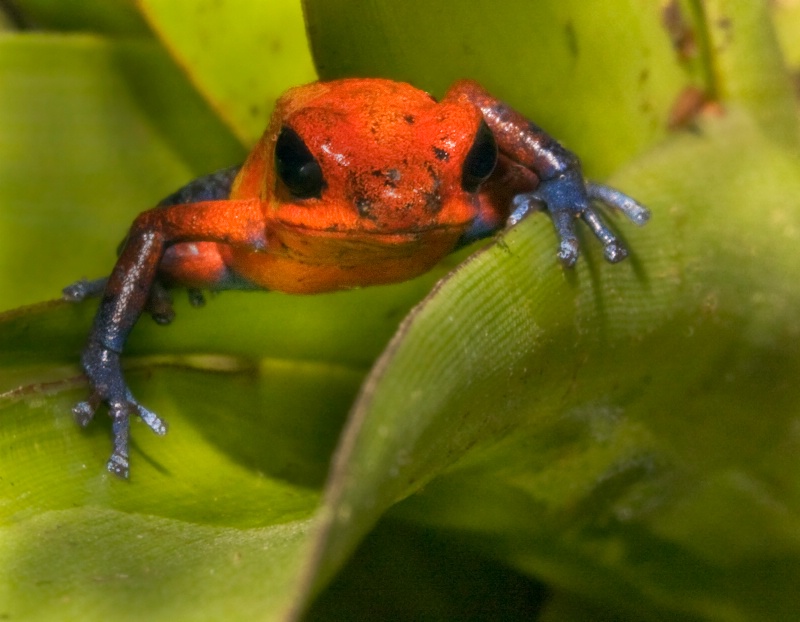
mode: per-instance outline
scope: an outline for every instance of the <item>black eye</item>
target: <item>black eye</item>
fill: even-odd
[[[485,122],[482,120],[473,143],[465,159],[462,175],[462,188],[466,191],[472,193],[476,192],[482,183],[491,175],[497,160],[497,146],[493,134]]]
[[[302,139],[292,128],[284,126],[281,130],[275,145],[275,165],[277,174],[294,197],[302,199],[307,198],[320,198],[322,190],[326,186],[320,166]]]

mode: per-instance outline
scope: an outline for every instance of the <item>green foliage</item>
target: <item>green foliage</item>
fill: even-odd
[[[800,384],[799,272],[800,166],[796,109],[766,6],[751,0],[682,2],[682,25],[695,45],[676,49],[675,20],[668,30],[659,4],[546,2],[469,3],[454,13],[452,3],[305,1],[319,75],[384,75],[404,79],[439,93],[456,77],[474,76],[584,154],[588,169],[650,205],[654,220],[643,230],[613,219],[634,253],[626,263],[609,266],[592,239],[573,273],[554,263],[555,237],[547,217],[536,214],[469,259],[464,251],[431,274],[401,285],[311,297],[226,292],[198,311],[179,299],[175,324],[165,329],[143,319],[125,353],[132,390],[172,425],[165,438],[133,425],[132,480],[120,482],[102,470],[110,445],[105,417],[81,431],[68,411],[87,392],[76,365],[95,306],[51,302],[6,312],[0,322],[0,615],[15,619],[277,620],[397,617],[539,619],[794,620],[800,576]],[[312,79],[295,3],[86,3],[82,13],[67,12],[58,2],[24,0],[0,39],[0,274],[5,308],[54,297],[70,280],[109,272],[116,246],[133,216],[191,177],[236,162],[267,120],[266,102],[287,86]],[[672,105],[687,85],[719,98],[719,104],[671,135],[665,127]],[[48,32],[12,31],[16,21],[52,29]]]

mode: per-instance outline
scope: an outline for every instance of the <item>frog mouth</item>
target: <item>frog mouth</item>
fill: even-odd
[[[389,238],[406,239],[413,241],[428,234],[446,233],[453,234],[469,227],[469,222],[457,224],[437,224],[390,230],[373,230],[344,226],[312,227],[281,221],[281,225],[287,230],[293,231],[299,234],[306,234],[310,236],[336,238],[353,238],[374,239]]]

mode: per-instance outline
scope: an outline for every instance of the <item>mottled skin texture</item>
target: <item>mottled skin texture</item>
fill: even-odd
[[[145,310],[164,324],[173,318],[167,287],[187,287],[196,302],[203,302],[199,289],[261,289],[308,294],[407,280],[427,271],[451,251],[515,223],[535,206],[549,211],[559,237],[558,258],[568,268],[578,257],[575,223],[581,218],[604,245],[606,258],[613,263],[626,257],[625,249],[604,225],[592,200],[617,208],[638,224],[644,224],[649,213],[632,199],[611,188],[583,180],[578,158],[530,121],[471,81],[457,82],[440,102],[407,84],[377,79],[350,79],[295,87],[279,99],[267,131],[242,165],[195,180],[135,219],[108,281],[78,282],[65,290],[65,298],[76,301],[94,295],[103,295],[82,361],[91,386],[90,398],[73,409],[79,423],[87,426],[99,404],[106,403],[113,421],[114,447],[107,469],[127,478],[129,417],[138,414],[156,433],[164,434],[167,426],[133,398],[122,375],[119,359],[129,332]]]

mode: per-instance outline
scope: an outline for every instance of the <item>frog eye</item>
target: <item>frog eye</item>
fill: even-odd
[[[497,145],[493,134],[483,119],[472,145],[464,160],[461,185],[466,192],[474,193],[491,174],[494,169],[497,159]]]
[[[320,166],[300,136],[291,127],[285,126],[281,130],[275,145],[275,166],[277,174],[294,197],[301,199],[312,198],[320,198],[322,191],[326,185]]]

